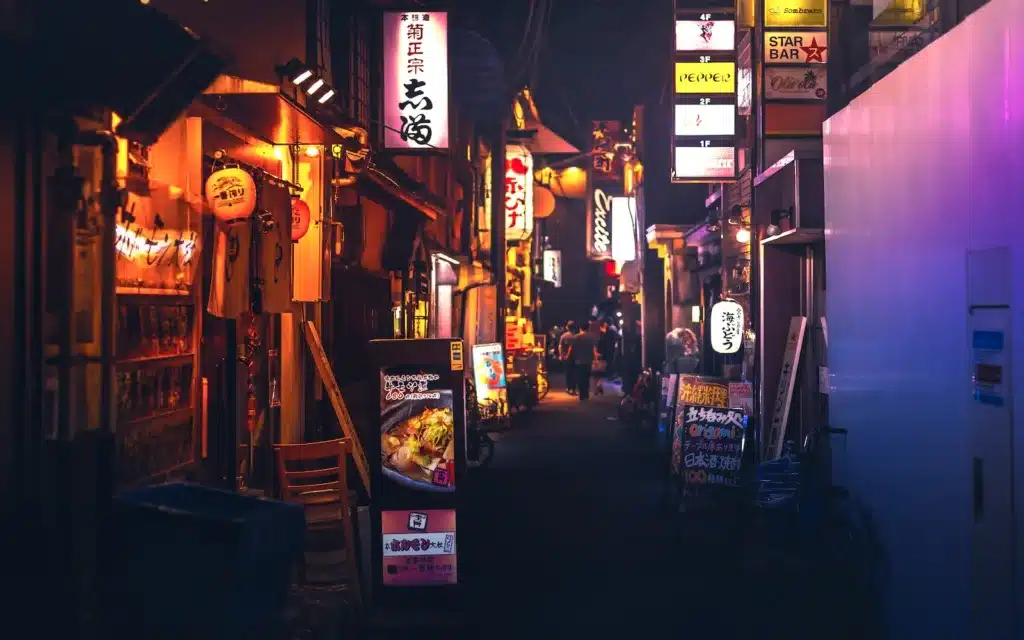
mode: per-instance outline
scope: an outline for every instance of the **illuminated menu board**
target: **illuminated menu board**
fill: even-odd
[[[680,11],[676,13],[676,31],[674,61],[674,107],[672,182],[728,182],[737,178],[736,126],[738,81],[735,16],[733,11],[724,10],[704,11]]]

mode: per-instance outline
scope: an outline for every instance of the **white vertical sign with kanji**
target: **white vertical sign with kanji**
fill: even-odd
[[[384,89],[383,93],[384,147],[390,149],[449,149],[449,96],[448,17],[446,12],[401,11],[384,13],[383,21]]]
[[[562,283],[561,262],[561,250],[544,249],[543,254],[543,279],[548,282],[552,283],[555,288],[560,288]]]
[[[506,153],[505,190],[505,233],[506,241],[518,241],[529,237],[533,229],[533,160],[531,152],[523,145],[508,145]]]
[[[807,323],[807,317],[798,316],[791,319],[777,392],[774,403],[774,410],[769,427],[766,450],[766,454],[769,459],[778,459],[781,455],[784,442],[799,361]]]

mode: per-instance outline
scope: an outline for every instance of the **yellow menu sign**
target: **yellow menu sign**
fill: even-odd
[[[765,8],[764,23],[766,27],[826,27],[828,20],[828,0],[765,0]]]
[[[736,89],[736,66],[734,62],[709,62],[705,63],[693,62],[676,62],[675,67],[675,92],[682,94],[725,94],[734,93]]]

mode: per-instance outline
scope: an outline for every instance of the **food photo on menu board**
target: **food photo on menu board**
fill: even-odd
[[[450,492],[455,490],[455,434],[454,399],[452,390],[439,388],[443,383],[440,375],[426,371],[382,371],[381,426],[381,464],[384,477],[403,486],[416,490],[440,492]]]

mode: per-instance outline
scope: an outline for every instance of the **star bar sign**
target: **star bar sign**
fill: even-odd
[[[827,48],[827,47],[818,45],[816,38],[812,37],[810,44],[807,46],[802,46],[801,49],[806,55],[806,63],[815,62],[824,63],[823,55]]]

